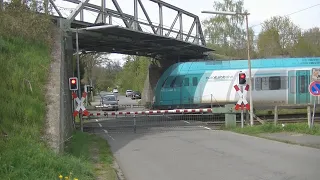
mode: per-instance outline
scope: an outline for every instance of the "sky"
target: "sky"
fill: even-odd
[[[289,15],[292,21],[303,30],[317,26],[320,27],[320,0],[248,0],[244,0],[244,8],[250,13],[249,20],[249,27],[253,27],[256,36],[258,34],[261,28],[261,23],[273,16],[281,15]],[[207,10],[208,11],[213,11],[213,4],[214,0],[163,0],[163,1],[199,16],[200,21],[213,17],[215,15],[201,13],[201,11]],[[159,18],[158,5],[148,0],[141,0],[152,22],[159,24]],[[76,4],[70,3],[63,0],[56,0],[55,3],[61,11],[63,16],[67,17],[76,6]],[[123,12],[128,14],[133,15],[134,11],[134,0],[117,0]],[[170,27],[177,13],[167,8],[163,8],[163,20],[164,26]],[[97,13],[84,10],[84,21],[90,22],[94,22],[97,16]],[[188,32],[193,21],[190,17],[183,16],[183,27],[185,32]],[[125,56],[118,54],[111,54],[109,58],[116,61],[120,61],[123,64],[122,58]],[[139,8],[138,15],[140,20],[147,21],[140,7]],[[124,26],[124,23],[119,19],[113,18],[113,24]],[[111,0],[106,0],[106,7],[115,10]],[[89,0],[89,3],[97,5],[101,5],[101,0]],[[147,32],[151,32],[151,27],[143,26],[143,30]],[[179,26],[179,22],[177,21],[175,28],[176,30]],[[80,20],[80,14],[75,19]],[[306,9],[306,8],[313,6],[312,8]]]

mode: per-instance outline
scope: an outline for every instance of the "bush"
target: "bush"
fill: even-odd
[[[50,45],[52,41],[50,40],[52,39],[51,34],[51,30],[53,26],[50,16],[45,14],[41,15],[35,12],[30,10],[28,6],[21,4],[21,1],[17,0],[13,0],[10,4],[5,4],[5,10],[0,12],[0,37],[19,37],[25,40],[31,41],[35,43],[45,43],[46,45]]]

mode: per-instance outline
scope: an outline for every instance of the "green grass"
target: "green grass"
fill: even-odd
[[[9,38],[0,36],[0,79],[1,83],[0,90],[0,99],[1,105],[0,112],[0,176],[2,180],[11,179],[57,179],[60,174],[67,175],[72,172],[74,177],[83,180],[95,179],[95,167],[88,157],[88,153],[90,146],[88,143],[93,138],[83,134],[76,134],[75,143],[72,139],[72,143],[73,150],[63,155],[57,155],[50,149],[42,138],[45,119],[46,108],[45,97],[45,85],[47,80],[49,63],[51,58],[49,48],[44,45],[28,42],[21,38]],[[109,152],[108,147],[104,145],[104,156],[109,165],[112,156]],[[5,132],[8,136],[1,135]]]
[[[95,175],[99,175],[103,173],[104,175],[104,179],[115,179],[116,175],[114,170],[112,166],[113,162],[113,156],[107,141],[95,135],[90,134],[81,132],[80,131],[76,131],[73,135],[72,142],[68,143],[66,148],[66,152],[69,153],[78,158],[91,163],[94,170]],[[95,152],[92,150],[96,149],[97,151]],[[96,166],[98,163],[100,166]]]
[[[318,124],[314,124],[316,125],[312,128],[308,128],[308,124],[304,123],[295,123],[285,124],[285,126],[283,128],[281,124],[280,124],[276,126],[271,123],[267,123],[263,125],[256,125],[252,127],[248,126],[246,126],[243,128],[239,127],[226,129],[229,130],[239,133],[251,135],[258,135],[262,133],[267,133],[286,132],[290,132],[306,134],[315,135],[320,135],[320,125]]]
[[[278,109],[278,115],[282,115],[297,114],[306,114],[307,116],[307,107],[303,108],[305,109],[289,109],[281,108],[283,109]],[[274,109],[267,109],[265,110],[256,110],[255,113],[257,116],[266,115],[274,115]],[[316,113],[319,113],[320,111],[320,109],[316,109]],[[312,106],[311,108],[313,108]]]

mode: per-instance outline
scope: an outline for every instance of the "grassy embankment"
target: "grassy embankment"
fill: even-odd
[[[320,136],[320,126],[319,124],[315,124],[313,128],[309,128],[307,123],[299,123],[285,124],[285,126],[282,126],[282,124],[280,124],[276,126],[271,123],[267,123],[263,125],[256,125],[252,127],[248,126],[246,126],[243,128],[239,127],[233,128],[224,128],[225,130],[229,130],[237,133],[249,135],[268,139],[282,142],[291,144],[295,144],[305,146],[320,148],[319,145],[315,144],[310,144],[300,143],[294,142],[296,141],[282,139],[281,137],[278,138],[274,137],[270,137],[265,134],[272,133],[281,133],[286,132],[284,133],[303,134]]]
[[[0,83],[0,100],[1,104],[0,113],[0,179],[57,179],[60,174],[65,176],[72,172],[72,178],[78,178],[80,180],[93,179],[97,176],[106,177],[102,179],[115,179],[115,174],[111,166],[112,160],[112,155],[106,142],[100,138],[80,132],[76,132],[71,140],[68,144],[65,153],[58,155],[49,149],[44,139],[43,140],[46,108],[45,97],[45,85],[47,80],[49,65],[51,60],[50,51],[50,44],[51,40],[49,36],[51,29],[50,20],[44,17],[40,17],[20,7],[13,9],[7,8],[5,12],[0,12]],[[101,174],[100,169],[106,170]]]
[[[235,132],[245,134],[257,136],[262,133],[267,133],[286,132],[290,132],[306,134],[315,135],[319,135],[320,137],[320,125],[318,124],[314,124],[316,125],[312,128],[309,128],[307,123],[297,123],[285,124],[284,128],[281,124],[280,124],[276,126],[274,124],[270,123],[267,123],[263,125],[256,125],[252,127],[248,126],[243,127],[245,128],[238,127],[234,128],[229,128],[225,130],[230,130]]]
[[[320,135],[320,126],[319,124],[315,124],[314,128],[309,128],[307,123],[292,123],[286,124],[285,124],[284,128],[280,123],[276,126],[272,123],[267,123],[263,125],[256,125],[252,127],[248,126],[246,126],[243,128],[239,127],[233,128],[229,128],[227,129],[238,133],[239,133],[251,135],[258,136],[263,133],[268,133],[287,132],[298,133],[314,135]],[[302,114],[305,114],[307,117],[307,110],[306,108],[300,109],[289,109],[281,108],[283,109],[278,109],[278,115]],[[274,115],[274,110],[272,109],[267,109],[265,110],[257,110],[255,113],[257,116],[263,118],[264,115]],[[316,108],[316,113],[320,112],[320,108]]]

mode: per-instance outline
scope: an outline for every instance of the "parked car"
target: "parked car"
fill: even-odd
[[[104,95],[106,96],[102,96],[101,99],[101,105],[102,107],[103,105],[102,110],[114,110],[118,111],[118,101],[119,101],[115,95]]]
[[[114,88],[112,92],[114,93],[118,93],[118,89],[116,88]]]
[[[133,93],[133,91],[131,90],[126,90],[126,97],[131,97]]]
[[[138,91],[134,91],[132,94],[131,100],[132,99],[141,99],[141,93]]]
[[[100,93],[100,97],[106,96],[109,95],[114,95],[114,93],[112,92],[101,91]]]

